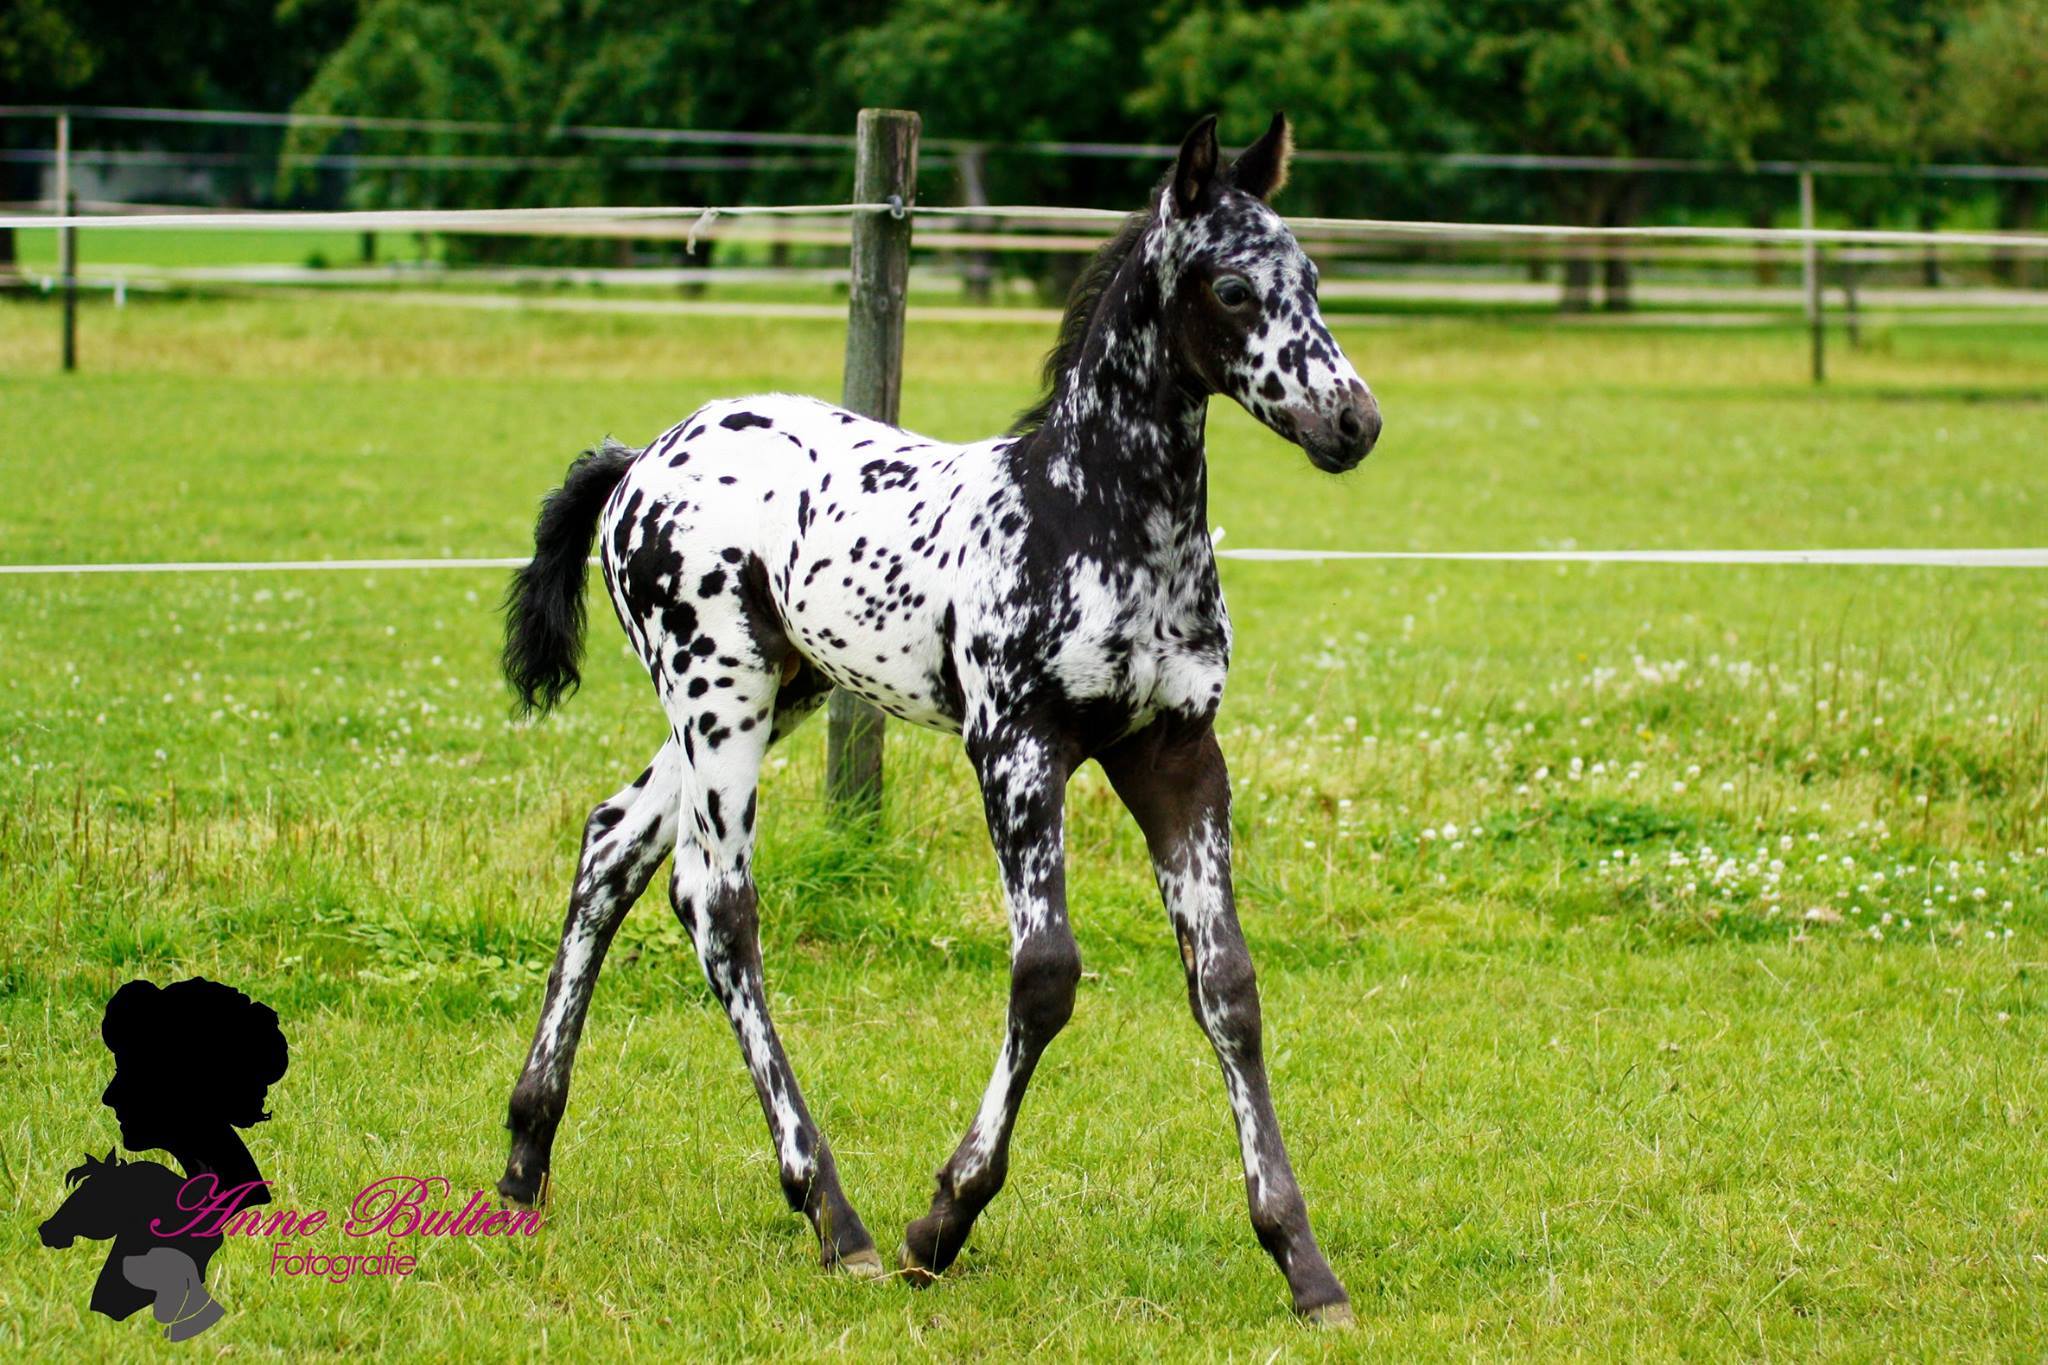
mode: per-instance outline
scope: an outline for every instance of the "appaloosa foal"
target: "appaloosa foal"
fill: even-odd
[[[709,404],[638,451],[608,443],[578,460],[540,513],[534,560],[517,574],[508,603],[506,673],[528,708],[547,709],[578,683],[587,551],[595,534],[612,603],[672,722],[669,739],[642,774],[590,814],[562,938],[529,1057],[510,1103],[511,1153],[500,1192],[526,1202],[540,1195],[591,990],[612,936],[666,854],[675,851],[671,899],[738,1038],[772,1132],[787,1200],[813,1220],[826,1264],[880,1274],[874,1242],[847,1199],[770,1020],[757,944],[757,900],[750,865],[758,774],[766,750],[841,686],[902,720],[961,734],[979,779],[1012,927],[1011,989],[1006,1034],[978,1115],[939,1175],[930,1212],[907,1227],[901,1263],[920,1282],[948,1268],[1006,1177],[1009,1138],[1040,1054],[1070,1017],[1081,967],[1064,904],[1063,789],[1079,763],[1097,760],[1144,830],[1182,957],[1191,1003],[1219,1058],[1239,1135],[1254,1229],[1287,1277],[1296,1311],[1325,1322],[1349,1321],[1347,1297],[1317,1245],[1279,1132],[1263,1064],[1259,997],[1232,901],[1228,778],[1213,730],[1231,642],[1207,524],[1204,431],[1208,397],[1224,392],[1330,472],[1351,469],[1371,450],[1382,425],[1375,401],[1319,318],[1316,270],[1266,201],[1285,178],[1289,132],[1277,116],[1261,141],[1220,167],[1213,117],[1194,127],[1155,198],[1103,249],[1076,290],[1048,365],[1048,392],[1009,435],[958,447],[931,441],[804,396],[770,395]]]

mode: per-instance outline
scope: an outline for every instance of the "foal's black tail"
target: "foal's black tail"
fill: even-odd
[[[505,599],[506,629],[502,660],[506,678],[517,695],[516,708],[526,714],[545,713],[579,686],[582,642],[586,621],[584,594],[590,548],[604,504],[639,452],[607,438],[597,449],[584,452],[569,467],[563,485],[546,496],[535,527],[535,556],[514,574]]]

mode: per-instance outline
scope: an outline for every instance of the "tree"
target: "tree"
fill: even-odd
[[[1295,119],[1303,146],[1407,153],[1458,149],[1593,157],[1750,159],[1768,145],[1780,154],[1809,155],[1820,139],[1820,113],[1841,94],[1868,46],[1860,17],[1874,0],[1474,0],[1316,0],[1295,7],[1227,2],[1186,14],[1151,50],[1134,108],[1190,110],[1215,99],[1239,119],[1282,104]],[[1496,171],[1468,177],[1303,166],[1300,199],[1326,211],[1389,213],[1393,204],[1435,217],[1527,215],[1586,225],[1627,226],[1647,212],[1652,186],[1680,195],[1691,190],[1645,173],[1551,169],[1533,181]],[[1587,306],[1595,260],[1577,252],[1567,260],[1567,305]],[[1626,259],[1611,254],[1604,259],[1609,307],[1627,306]],[[1728,187],[1724,178],[1702,184],[1723,205]]]
[[[1461,94],[1469,115],[1496,148],[1562,155],[1647,158],[1745,155],[1761,115],[1771,69],[1752,41],[1755,15],[1769,0],[1724,4],[1708,0],[1569,0],[1483,0],[1460,10],[1469,35]],[[1564,222],[1613,227],[1641,221],[1654,181],[1643,173],[1554,170],[1546,178],[1554,213]],[[1566,308],[1588,307],[1594,260],[1583,252],[1566,258]],[[1605,260],[1608,308],[1627,308],[1629,275],[1625,258],[1610,254]]]
[[[0,13],[0,87],[9,91],[12,99],[34,99],[53,91],[68,91],[82,86],[92,77],[98,58],[64,7],[49,0],[15,0]]]
[[[1145,55],[1143,84],[1127,100],[1133,112],[1168,130],[1209,112],[1221,112],[1224,129],[1259,130],[1277,108],[1288,112],[1298,146],[1317,149],[1419,153],[1470,148],[1472,134],[1463,113],[1443,98],[1442,85],[1453,59],[1451,11],[1433,0],[1316,0],[1300,7],[1248,8],[1234,4],[1194,10],[1181,18]],[[1445,177],[1421,174],[1396,159],[1381,166],[1298,162],[1287,193],[1290,206],[1305,212],[1391,216],[1400,208],[1422,209],[1424,192],[1443,189]]]
[[[1949,146],[1959,153],[2017,165],[2038,165],[2048,161],[2048,0],[1986,0],[1963,11],[1943,48],[1940,63],[1941,101],[1947,113],[1942,130]],[[2003,181],[1996,187],[1997,223],[2002,231],[2033,228],[2043,203],[2041,181]],[[2021,273],[2015,253],[2000,253],[1993,265],[2002,280],[2015,280]],[[2030,273],[2040,273],[2038,256]]]
[[[162,105],[184,108],[279,108],[302,88],[320,51],[339,38],[352,12],[350,0],[301,0],[284,16],[275,11],[276,0],[154,0],[144,23],[129,0],[12,0],[0,9],[0,85],[12,103]],[[48,124],[8,119],[0,128],[0,146],[48,149],[51,135]],[[31,198],[38,172],[34,165],[16,165],[0,178],[0,199]],[[90,129],[92,145],[104,147],[155,135],[138,124],[96,124]],[[13,233],[0,231],[0,262],[13,259]]]
[[[463,134],[296,127],[287,145],[306,154],[345,146],[372,153],[512,157],[535,164],[401,169],[359,177],[352,192],[362,205],[512,206],[561,204],[730,202],[753,190],[769,196],[803,182],[818,197],[816,158],[781,157],[798,163],[778,173],[754,168],[726,171],[674,164],[731,149],[577,137],[563,132],[567,126],[682,127],[774,131],[827,125],[835,132],[851,130],[853,110],[839,106],[820,54],[820,42],[880,6],[877,0],[433,0],[368,0],[353,31],[325,60],[295,106],[300,113],[386,116],[507,123],[522,131],[502,140]],[[850,178],[850,160],[832,154],[832,173]]]
[[[1840,45],[1852,54],[1831,98],[1812,99],[1815,150],[1801,152],[1891,163],[1900,169],[1893,182],[1836,180],[1830,183],[1831,197],[1849,196],[1851,210],[1879,220],[1890,210],[1904,211],[1911,225],[1930,232],[1940,225],[1953,192],[1949,185],[1914,173],[1916,169],[1945,155],[1948,112],[1941,71],[1943,52],[1953,18],[1951,7],[1936,0],[1892,0],[1870,6],[1859,18],[1860,41]],[[1938,254],[1930,247],[1923,258],[1923,281],[1931,287],[1940,283]],[[1796,104],[1800,94],[1795,90],[1780,93],[1781,103]]]
[[[1127,116],[1122,99],[1134,72],[1162,25],[1161,12],[1148,4],[1101,4],[1088,0],[906,0],[875,21],[855,27],[832,44],[833,75],[849,106],[884,105],[920,110],[925,136],[995,142],[1059,140],[1177,142],[1186,127],[1142,122]],[[1101,207],[1135,207],[1166,164],[1162,161],[1036,156],[992,151],[983,167],[983,189],[995,202],[1085,204]],[[1062,294],[1082,261],[1076,256],[1009,259],[1036,277],[1048,294]]]
[[[14,98],[34,98],[38,90],[67,89],[82,85],[92,74],[97,57],[62,8],[48,0],[18,0],[0,13],[0,88],[15,93]],[[23,200],[31,198],[36,172],[31,163],[0,165],[0,200]],[[10,119],[0,125],[0,148],[28,150],[46,131],[43,125]],[[16,250],[14,230],[0,230],[0,280],[15,272]]]

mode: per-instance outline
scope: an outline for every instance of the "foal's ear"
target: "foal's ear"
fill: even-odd
[[[1217,117],[1212,114],[1201,119],[1184,138],[1171,176],[1170,192],[1175,213],[1185,216],[1193,214],[1216,175],[1219,153],[1216,131]]]
[[[1262,200],[1270,200],[1286,183],[1293,147],[1291,131],[1284,112],[1276,112],[1265,134],[1234,161],[1226,174],[1235,187]]]

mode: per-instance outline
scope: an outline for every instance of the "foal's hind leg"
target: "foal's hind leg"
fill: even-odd
[[[883,1269],[870,1234],[844,1195],[831,1150],[812,1119],[769,1014],[758,942],[758,899],[750,868],[758,771],[770,737],[776,694],[774,673],[726,673],[732,686],[670,708],[686,744],[689,771],[684,784],[683,833],[677,848],[671,894],[677,916],[692,937],[709,984],[726,1011],[755,1086],[777,1154],[782,1187],[790,1208],[808,1216],[820,1241],[822,1263],[865,1276],[879,1276]]]
[[[920,1285],[949,1267],[965,1244],[976,1219],[1006,1181],[1009,1143],[1028,1083],[1044,1050],[1071,1016],[1082,966],[1065,910],[1062,798],[1070,767],[1052,745],[1015,733],[969,741],[969,751],[981,782],[988,825],[1000,865],[1012,938],[1010,999],[1003,1046],[972,1126],[937,1177],[937,1189],[928,1213],[908,1226],[903,1253],[904,1270]]]
[[[564,929],[529,1056],[510,1103],[511,1154],[498,1190],[507,1198],[530,1204],[538,1198],[550,1167],[553,1139],[566,1103],[571,1068],[593,988],[612,937],[675,841],[682,761],[681,746],[673,738],[634,782],[595,808],[588,819]]]
[[[1229,782],[1220,749],[1209,727],[1188,735],[1159,722],[1101,756],[1102,767],[1144,831],[1184,964],[1190,1003],[1219,1058],[1238,1133],[1255,1235],[1287,1276],[1296,1312],[1327,1325],[1349,1325],[1353,1319],[1347,1296],[1316,1243],[1273,1109],[1262,1052],[1261,1009],[1252,966],[1235,913],[1230,869]]]

